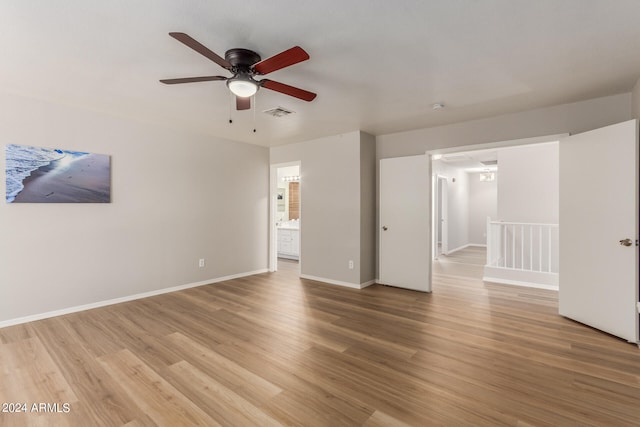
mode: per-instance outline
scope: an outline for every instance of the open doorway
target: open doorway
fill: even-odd
[[[491,173],[495,179],[497,172],[497,149],[443,154],[432,157],[433,189],[432,197],[433,211],[432,238],[433,244],[432,271],[438,273],[448,272],[455,267],[458,275],[462,273],[475,279],[482,279],[486,255],[486,230],[487,216],[495,217],[497,206],[497,188],[495,180],[491,182],[479,182],[482,174]]]
[[[557,275],[556,261],[557,249],[556,240],[558,217],[558,163],[558,138],[550,137],[546,141],[538,139],[533,141],[521,140],[511,144],[489,144],[440,153],[432,153],[432,187],[433,219],[432,228],[433,272],[436,264],[443,261],[472,265],[477,272],[477,278],[494,282],[539,287],[550,285],[544,280],[553,280]],[[444,191],[440,181],[445,177],[448,184],[448,202],[443,202],[439,191]],[[438,251],[438,242],[443,241],[441,227],[448,231],[446,250]],[[447,205],[446,222],[439,221],[438,203]]]
[[[271,178],[271,197],[272,201],[271,220],[272,237],[270,248],[270,270],[275,271],[281,269],[300,272],[301,212],[301,201],[300,162],[272,165]]]
[[[432,158],[433,206],[433,259],[436,260],[453,254],[468,247],[486,247],[486,224],[488,216],[495,218],[497,209],[497,149],[488,149],[439,155]],[[490,181],[485,180],[485,176],[492,177]]]

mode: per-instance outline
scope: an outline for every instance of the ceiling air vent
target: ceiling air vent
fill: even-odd
[[[446,154],[440,159],[443,161],[448,163],[457,162],[461,162],[470,160],[469,156],[463,153],[464,154]]]
[[[488,160],[486,161],[482,161],[481,163],[486,166],[491,166],[499,164],[497,160]]]
[[[266,114],[270,115],[274,117],[281,117],[289,115],[295,113],[282,107],[276,107],[274,108],[263,111]]]

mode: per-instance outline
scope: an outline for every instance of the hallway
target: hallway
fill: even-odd
[[[483,271],[486,260],[486,247],[471,246],[447,255],[442,255],[432,263],[433,269],[433,296],[443,296],[452,297],[464,301],[485,295],[490,305],[492,299],[500,298],[505,301],[520,302],[537,306],[544,306],[544,311],[563,320],[569,321],[558,316],[558,291],[486,282],[482,282]]]
[[[447,274],[470,278],[481,279],[483,275],[483,268],[486,262],[486,247],[470,246],[455,252],[449,255],[440,255],[437,260],[433,260],[433,270],[434,274]]]

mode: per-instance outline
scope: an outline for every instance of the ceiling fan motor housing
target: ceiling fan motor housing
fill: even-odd
[[[261,57],[255,52],[247,49],[237,48],[226,50],[225,56],[225,60],[231,64],[235,68],[239,71],[248,71],[255,64],[261,61]]]

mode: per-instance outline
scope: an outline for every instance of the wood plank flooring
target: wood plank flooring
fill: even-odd
[[[0,405],[26,403],[27,412],[0,412],[1,426],[377,426],[640,426],[640,350],[635,346],[557,315],[557,292],[486,283],[480,281],[484,253],[481,248],[469,248],[434,262],[434,293],[427,294],[377,285],[358,291],[297,278],[297,263],[280,262],[280,271],[243,278],[7,328],[0,329]],[[49,403],[42,411],[32,411],[32,404]]]

